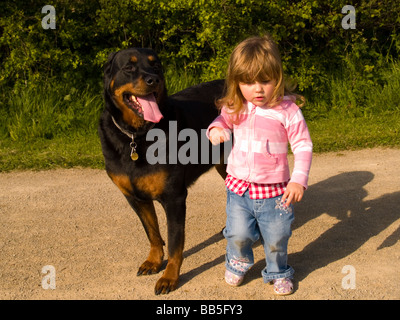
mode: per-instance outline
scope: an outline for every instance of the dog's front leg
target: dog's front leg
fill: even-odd
[[[147,275],[157,273],[160,271],[162,265],[163,259],[163,245],[165,244],[160,234],[157,216],[155,210],[154,206],[153,201],[136,201],[133,197],[127,196],[128,201],[139,217],[145,230],[149,240],[150,244],[150,252],[146,260],[140,267],[138,271],[137,275]]]
[[[165,271],[163,275],[156,284],[155,289],[155,294],[166,294],[176,289],[178,285],[179,275],[183,259],[183,254],[185,235],[186,198],[187,192],[176,197],[172,197],[167,201],[162,203],[166,212],[168,227],[168,263]]]

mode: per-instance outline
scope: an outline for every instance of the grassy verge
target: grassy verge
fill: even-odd
[[[62,82],[48,81],[46,85],[23,88],[6,92],[0,90],[0,171],[22,170],[31,169],[37,170],[57,168],[68,168],[77,166],[103,169],[104,165],[97,129],[98,119],[103,107],[101,89],[85,87],[77,89]],[[379,82],[344,72],[330,75],[327,79],[324,94],[313,92],[308,94],[310,99],[303,109],[312,137],[315,153],[334,151],[351,150],[383,146],[388,147],[400,147],[400,103],[397,95],[400,90],[400,62],[389,65],[379,73]],[[168,91],[171,94],[189,86],[200,82],[199,77],[169,68],[166,74]]]
[[[39,139],[29,142],[14,142],[9,139],[0,141],[0,171],[23,170],[30,169],[37,170],[78,167],[76,166],[95,168],[103,168],[104,166],[100,143],[97,132],[88,134],[78,133],[72,136],[65,136],[55,137],[51,140],[45,139]]]
[[[353,150],[365,148],[369,148],[382,146],[387,147],[400,147],[400,116],[396,111],[389,113],[385,113],[372,115],[368,117],[354,118],[355,117],[332,116],[326,119],[319,119],[308,122],[314,146],[314,152],[319,153],[323,152],[347,150]]]
[[[69,135],[57,136],[51,139],[37,139],[31,142],[14,142],[9,139],[3,139],[0,143],[0,171],[24,170],[29,169],[36,170],[77,167],[104,168],[104,164],[99,139],[96,131],[88,133],[80,132]],[[344,118],[340,116],[309,121],[308,125],[313,139],[315,153],[333,151],[352,150],[382,146],[391,147],[400,147],[400,115],[396,113],[372,115],[367,118]]]

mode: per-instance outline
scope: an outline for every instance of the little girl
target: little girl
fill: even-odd
[[[297,97],[304,101],[303,97],[286,92],[281,61],[277,45],[269,36],[248,38],[239,44],[231,55],[227,72],[225,96],[216,102],[222,113],[207,128],[207,136],[214,145],[230,139],[230,134],[233,133],[233,147],[228,159],[226,183],[227,191],[227,220],[224,235],[227,240],[226,267],[225,279],[228,284],[237,286],[241,284],[246,273],[254,263],[252,246],[261,236],[266,258],[267,267],[261,272],[265,283],[273,281],[275,294],[285,295],[293,292],[292,278],[294,271],[287,263],[287,247],[291,231],[291,224],[294,218],[292,204],[301,200],[307,185],[312,156],[312,143],[307,126],[301,111],[295,103]],[[294,155],[294,169],[290,178],[287,155],[289,142]]]

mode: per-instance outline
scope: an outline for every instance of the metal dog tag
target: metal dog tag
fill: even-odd
[[[139,157],[137,153],[132,150],[131,155],[131,159],[134,161],[136,161],[138,158]]]
[[[139,157],[138,153],[136,151],[137,145],[135,141],[134,142],[134,137],[132,134],[132,141],[131,144],[130,142],[131,152],[130,156],[133,161],[136,161]]]

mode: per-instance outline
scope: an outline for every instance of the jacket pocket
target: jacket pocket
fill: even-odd
[[[259,154],[259,156],[255,158],[256,167],[263,171],[272,171],[276,170],[278,163],[278,159],[274,155],[269,152],[269,141],[267,140],[261,154]]]

